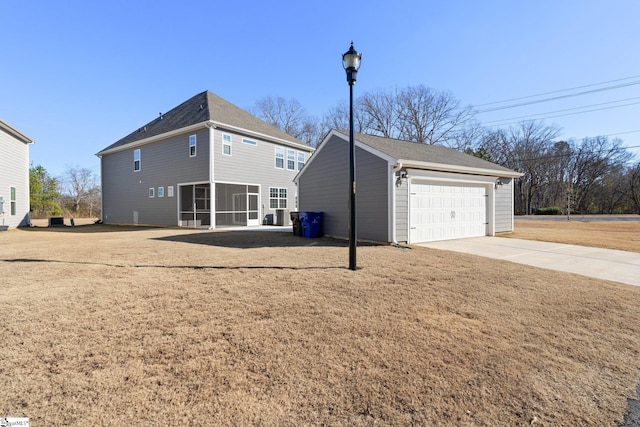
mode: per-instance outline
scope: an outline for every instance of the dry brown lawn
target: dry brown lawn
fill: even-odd
[[[484,258],[422,248],[404,249],[387,246],[359,246],[357,272],[347,270],[348,249],[344,243],[328,239],[301,239],[286,233],[254,232],[205,232],[190,230],[89,226],[76,228],[12,230],[0,234],[0,343],[0,416],[30,417],[32,426],[147,425],[264,425],[615,426],[621,419],[640,379],[640,288]]]
[[[622,250],[636,252],[640,252],[640,221],[587,221],[573,220],[569,221],[555,220],[537,220],[516,219],[513,233],[504,234],[504,237],[509,237],[554,242]]]

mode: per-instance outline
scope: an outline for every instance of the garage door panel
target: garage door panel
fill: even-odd
[[[421,242],[480,236],[486,235],[487,201],[487,186],[481,185],[450,183],[423,183],[415,182],[411,184],[410,217],[410,238],[412,243]]]

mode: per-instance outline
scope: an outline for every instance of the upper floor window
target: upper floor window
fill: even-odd
[[[149,190],[149,198],[154,198],[155,196],[155,189],[154,187],[150,187]]]
[[[276,146],[275,149],[275,167],[279,169],[284,169],[284,148]]]
[[[298,152],[297,155],[298,171],[299,171],[304,167],[305,161],[305,156],[304,152]]]
[[[287,150],[287,169],[290,170],[295,170],[295,159],[296,161],[295,154],[295,150]]]
[[[160,198],[164,197],[164,187],[158,187],[157,192],[158,197]]]
[[[245,138],[243,138],[242,141],[243,143],[255,146],[257,145],[257,143],[256,141]]]
[[[167,189],[167,197],[174,197],[174,186],[168,186]]]
[[[189,138],[189,153],[190,157],[195,157],[196,155],[196,135],[191,135]]]
[[[231,155],[232,151],[231,148],[231,144],[232,138],[231,140],[231,135],[225,134],[222,135],[223,150],[223,154],[226,155]]]
[[[140,171],[141,169],[141,156],[140,149],[135,149],[133,153],[134,161],[134,171]]]

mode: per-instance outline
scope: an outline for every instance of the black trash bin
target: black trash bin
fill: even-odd
[[[290,212],[290,218],[292,222],[293,233],[295,236],[302,237],[302,226],[299,215],[299,212]]]

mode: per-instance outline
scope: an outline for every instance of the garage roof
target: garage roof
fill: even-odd
[[[365,134],[357,133],[354,136],[356,141],[372,148],[393,158],[398,162],[402,162],[406,166],[418,167],[430,165],[440,165],[440,170],[454,170],[458,171],[462,168],[468,168],[475,171],[480,170],[492,171],[501,176],[510,177],[518,177],[522,174],[496,164],[450,148],[436,145],[432,145]]]

